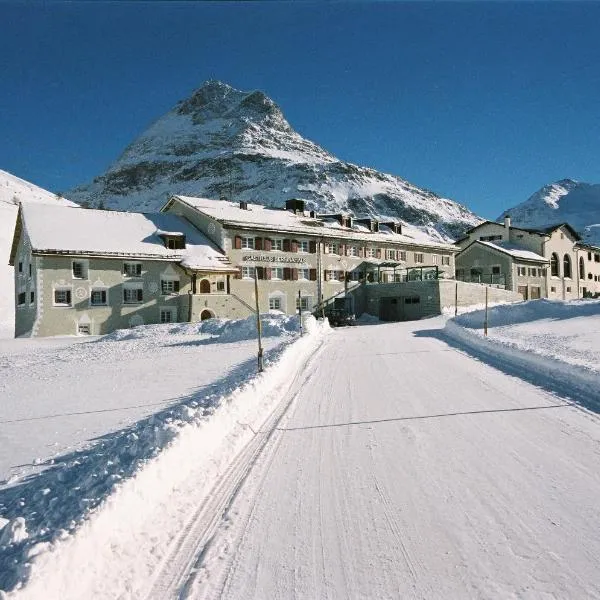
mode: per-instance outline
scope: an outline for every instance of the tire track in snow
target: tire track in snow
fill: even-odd
[[[208,495],[206,500],[193,514],[163,559],[146,597],[149,600],[173,598],[185,598],[195,579],[197,573],[202,566],[203,560],[211,546],[217,531],[227,514],[259,456],[267,444],[280,421],[299,393],[302,387],[311,376],[306,370],[320,352],[324,342],[322,340],[315,351],[307,357],[297,370],[283,398],[244,449],[240,452]]]

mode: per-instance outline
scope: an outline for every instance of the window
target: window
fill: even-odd
[[[490,235],[486,236],[480,236],[479,240],[480,239],[482,241],[493,241],[502,240],[502,235]]]
[[[308,268],[302,268],[298,269],[298,279],[301,280],[309,280],[310,278],[310,273]]]
[[[271,273],[271,279],[275,279],[280,280],[284,279],[284,271],[283,267],[275,267],[270,269]]]
[[[309,242],[305,240],[306,241],[299,241],[298,244],[298,250],[299,252],[308,253],[309,251]]]
[[[327,270],[329,271],[325,271],[325,280],[328,281],[340,282],[344,281],[344,273],[343,271],[335,270]]]
[[[281,251],[283,250],[283,240],[281,239],[272,239],[271,244],[271,248],[272,250]]]
[[[441,264],[444,266],[449,266],[450,264],[450,256],[442,255],[441,260]]]
[[[255,247],[255,238],[253,237],[242,237],[241,240],[241,245],[242,249],[254,249]],[[273,249],[275,249],[275,240],[273,240]]]
[[[563,260],[563,264],[564,278],[571,278],[571,259],[569,255],[565,253]]]
[[[79,261],[73,261],[72,266],[72,277],[75,279],[87,279],[87,266],[85,262]]]
[[[566,290],[567,293],[570,293],[571,291],[571,287],[567,287]]]
[[[23,263],[24,262],[20,261],[18,263],[18,273],[23,273]]]
[[[339,244],[334,242],[330,243],[326,243],[325,246],[325,253],[335,254],[339,254]]]
[[[431,257],[432,261],[431,264],[436,265],[438,264],[438,256],[434,254]]]
[[[386,249],[385,252],[385,259],[388,260],[396,260],[396,251],[392,249]]]
[[[587,253],[588,261],[591,261],[592,259],[592,252],[587,251],[589,252]]]
[[[588,278],[589,280],[593,279],[593,277],[592,273],[588,273]]]
[[[310,297],[306,296],[299,297],[301,298],[296,297],[296,310],[300,309],[302,312],[311,310],[311,306]]]
[[[596,262],[600,262],[600,254],[594,254],[594,261]]]
[[[424,257],[423,253],[414,253],[414,262],[417,263],[424,263]]]
[[[269,309],[272,310],[281,310],[282,303],[281,298],[280,296],[269,297]]]
[[[32,275],[32,265],[31,262],[28,266],[28,272],[30,278]]]
[[[93,306],[107,306],[107,289],[92,289],[90,296],[90,304]]]
[[[139,304],[143,302],[143,289],[140,287],[125,287],[123,290],[123,300],[124,304]]]
[[[559,262],[558,255],[554,252],[551,256],[550,264],[551,268],[551,276],[556,277],[560,276],[559,275]]]
[[[359,248],[356,246],[347,246],[347,255],[349,256],[358,257],[359,255]]]
[[[366,247],[366,257],[369,258],[375,258],[376,256],[376,249],[372,247],[368,247],[367,249]]]
[[[255,267],[242,267],[242,278],[245,279],[254,279],[255,277]]]
[[[553,286],[552,285],[550,289],[552,293],[555,293],[556,292],[556,288]]]
[[[527,275],[527,268],[525,267],[518,266],[517,269],[517,275],[523,277]]]
[[[159,315],[160,323],[171,323],[176,321],[176,317],[175,308],[160,308],[160,313]]]
[[[130,277],[140,277],[142,273],[142,264],[140,263],[127,262],[123,264],[123,275]]]
[[[30,293],[30,304],[34,304],[35,302],[35,293],[36,292],[32,291]]]
[[[579,278],[581,279],[585,279],[585,265],[584,258],[580,255],[579,262]]]
[[[225,291],[225,281],[221,280],[220,279],[217,283],[216,288],[217,286],[217,291]]]
[[[501,267],[496,265],[497,266],[492,266],[492,274],[494,274],[496,275],[501,273]]]
[[[177,294],[180,288],[180,284],[179,280],[171,279],[161,279],[161,291],[162,295]]]
[[[54,289],[54,306],[71,306],[71,289]]]
[[[25,305],[26,301],[26,293],[24,292],[22,292],[18,294],[17,300],[17,304],[18,306],[22,306]]]
[[[165,247],[169,249],[186,249],[185,236],[164,236]]]
[[[398,260],[402,261],[406,261],[407,255],[406,251],[398,251]]]
[[[404,303],[407,304],[420,304],[420,297],[418,296],[415,296],[411,297],[405,297],[404,299]]]

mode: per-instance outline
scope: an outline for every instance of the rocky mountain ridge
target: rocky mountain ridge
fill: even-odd
[[[287,122],[280,108],[261,91],[243,92],[217,81],[209,81],[159,119],[127,147],[107,171],[88,184],[67,192],[67,196],[81,203],[122,210],[156,211],[174,194],[239,200],[280,207],[290,198],[303,198],[311,209],[326,213],[348,211],[358,215],[397,218],[419,227],[434,239],[448,241],[482,220],[464,206],[413,185],[401,178],[340,160],[316,144],[300,136]]]
[[[600,246],[600,184],[591,184],[568,179],[564,179],[544,186],[525,201],[506,211],[500,215],[499,220],[510,214],[512,225],[528,228],[544,227],[564,222],[569,223],[582,237],[584,242],[595,245]]]

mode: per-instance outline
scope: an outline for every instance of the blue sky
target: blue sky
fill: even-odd
[[[4,25],[0,41],[0,168],[54,191],[63,191],[102,173],[136,135],[208,79],[219,79],[241,90],[261,89],[281,106],[288,121],[297,131],[342,159],[389,172],[465,204],[482,216],[495,219],[502,210],[524,200],[544,184],[566,177],[600,183],[600,3],[588,2],[470,2],[208,2],[204,3],[112,2],[0,2],[0,20]]]

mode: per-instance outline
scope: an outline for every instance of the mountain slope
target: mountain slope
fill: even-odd
[[[587,243],[600,245],[600,184],[592,184],[580,182],[569,179],[564,179],[543,187],[524,202],[506,211],[500,217],[501,221],[506,215],[510,215],[512,223],[516,226],[531,228],[542,227],[563,222],[567,222],[575,228]]]
[[[33,184],[0,169],[0,337],[12,336],[14,332],[14,283],[13,268],[8,265],[19,202],[58,203],[65,205],[77,206],[76,204],[58,196]]]
[[[249,201],[271,206],[282,206],[287,198],[298,197],[307,200],[310,207],[322,212],[352,211],[356,214],[395,217],[419,226],[435,238],[448,240],[481,220],[463,206],[413,185],[400,178],[339,160],[312,142],[305,139],[293,130],[276,104],[261,92],[242,92],[220,82],[209,81],[152,125],[128,147],[106,173],[67,194],[76,201],[118,209],[151,211],[160,208],[172,193]]]

